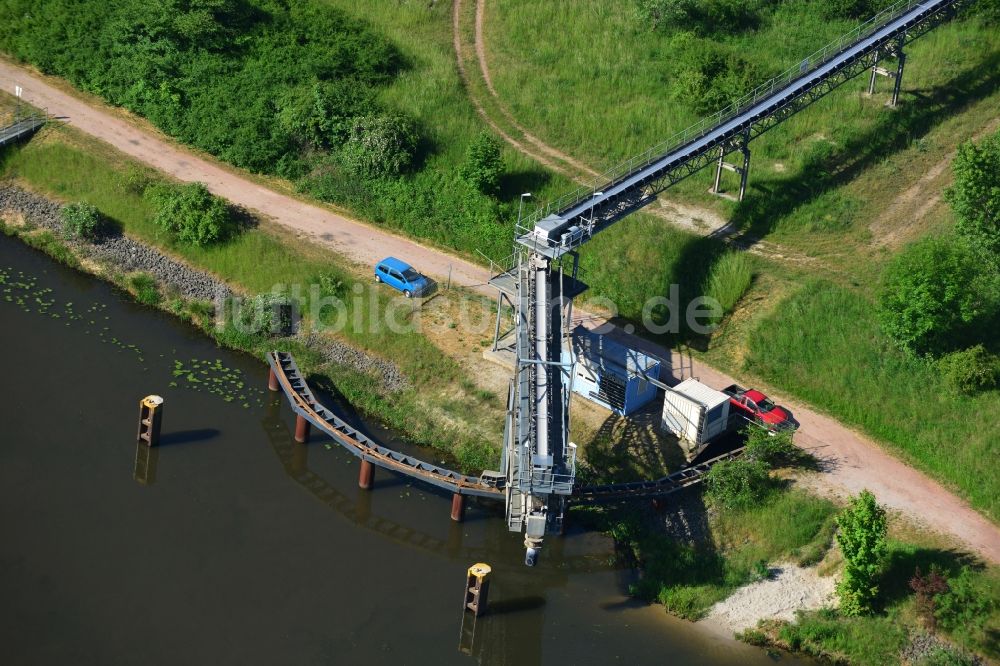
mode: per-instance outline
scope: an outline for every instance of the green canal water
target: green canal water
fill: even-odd
[[[549,541],[538,568],[524,568],[521,540],[509,532],[494,506],[472,504],[462,525],[449,521],[450,498],[378,470],[373,491],[359,491],[355,458],[318,440],[302,447],[291,443],[292,412],[266,390],[266,367],[252,358],[222,350],[198,332],[160,312],[138,306],[106,284],[63,267],[9,238],[0,237],[0,342],[5,356],[0,380],[0,664],[570,664],[771,664],[774,657],[630,600],[625,591],[634,574],[612,566],[613,544],[603,535],[578,531]],[[479,560],[492,564],[491,613],[463,631],[461,605],[466,568]],[[165,397],[163,443],[152,451],[135,443],[139,399],[153,392]],[[379,439],[404,447],[389,434],[341,407],[347,416]]]

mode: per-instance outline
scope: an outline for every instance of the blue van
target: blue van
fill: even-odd
[[[389,256],[375,265],[374,273],[376,282],[384,283],[400,291],[408,298],[421,295],[429,287],[429,280],[403,261]]]

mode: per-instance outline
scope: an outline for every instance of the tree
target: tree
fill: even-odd
[[[179,186],[161,186],[148,190],[158,209],[154,220],[156,224],[167,231],[174,238],[182,242],[198,246],[202,246],[226,240],[238,230],[238,224],[235,216],[225,201],[211,194],[203,183],[192,183]]]
[[[947,191],[946,196],[957,217],[956,227],[960,235],[968,239],[973,246],[982,251],[996,265],[1000,265],[1000,130],[977,145],[971,141],[961,144],[952,163],[955,181],[953,186]]]
[[[65,205],[61,211],[61,217],[64,230],[70,235],[79,238],[93,240],[98,234],[101,222],[99,213],[96,207],[86,202],[78,202]]]
[[[499,192],[500,177],[503,171],[503,165],[500,141],[491,132],[485,131],[477,136],[469,146],[466,155],[465,161],[460,170],[460,174],[463,179],[484,194],[495,194]]]
[[[365,178],[374,179],[398,176],[411,166],[415,155],[418,138],[416,129],[411,121],[399,115],[386,115],[374,116],[370,115],[353,119],[350,124],[347,141],[343,147],[340,156],[341,162],[354,173]]]
[[[884,331],[907,351],[917,355],[938,355],[955,346],[956,339],[978,319],[987,314],[991,308],[982,275],[981,265],[965,245],[947,237],[933,237],[914,243],[894,258],[885,272],[878,300],[878,318]]]
[[[863,490],[836,519],[838,530],[836,538],[845,561],[843,576],[837,586],[842,612],[847,615],[860,615],[870,612],[878,593],[878,580],[886,550],[886,538],[887,526],[885,509],[878,505],[872,492]]]

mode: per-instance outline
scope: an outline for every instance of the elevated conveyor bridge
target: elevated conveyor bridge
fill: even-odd
[[[906,45],[948,19],[975,0],[902,0],[761,86],[719,113],[704,119],[657,146],[613,169],[590,187],[579,188],[519,221],[517,243],[551,259],[571,251],[601,230],[655,200],[656,196],[676,183],[712,164],[717,165],[716,190],[727,153],[741,151],[743,162],[730,168],[741,175],[741,194],[745,189],[749,163],[749,142],[848,81],[870,71],[869,91],[873,91],[878,74],[893,78],[892,104],[896,104],[902,79]],[[881,66],[887,57],[896,60],[895,72]]]

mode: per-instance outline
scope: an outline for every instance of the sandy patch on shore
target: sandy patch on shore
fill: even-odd
[[[835,598],[835,576],[819,576],[816,567],[805,568],[789,563],[770,566],[771,577],[740,588],[729,597],[713,606],[706,617],[700,622],[728,633],[736,633],[755,626],[761,619],[775,619],[794,620],[796,611],[816,609],[833,603]]]

